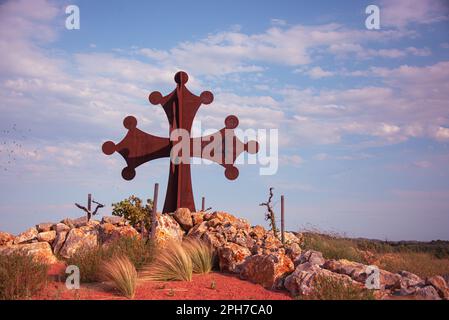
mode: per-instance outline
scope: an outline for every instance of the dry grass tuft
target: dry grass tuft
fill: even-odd
[[[163,249],[159,249],[155,259],[149,267],[144,269],[142,273],[143,280],[162,281],[178,280],[181,281],[192,281],[193,266],[192,259],[181,244],[176,241],[169,241]]]
[[[137,272],[133,264],[127,256],[117,256],[103,263],[102,267],[103,275],[104,279],[113,283],[114,287],[120,291],[123,295],[131,299],[134,298],[136,288],[137,278]]]
[[[183,246],[186,252],[190,257],[192,261],[193,271],[195,273],[204,274],[208,273],[212,270],[214,258],[214,252],[211,246],[199,239],[193,238],[184,239]]]

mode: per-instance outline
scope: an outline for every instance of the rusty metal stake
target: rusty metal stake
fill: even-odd
[[[92,200],[92,196],[89,192],[88,197],[88,210],[91,211]]]
[[[150,235],[151,239],[154,239],[157,225],[157,208],[158,194],[159,184],[157,183],[155,183],[154,190],[153,202],[153,206],[151,214],[151,233]]]
[[[281,195],[281,238],[282,244],[285,244],[285,240],[284,233],[285,229],[284,222],[284,195]]]

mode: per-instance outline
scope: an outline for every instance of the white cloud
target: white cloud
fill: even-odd
[[[449,128],[443,127],[439,127],[436,132],[435,137],[439,140],[449,140]]]
[[[314,67],[309,70],[304,72],[305,73],[311,77],[309,78],[315,79],[319,79],[333,76],[334,74],[333,72],[324,70],[321,67],[317,66],[319,67]],[[299,69],[297,69],[296,68],[295,73],[299,73],[303,72]]]
[[[422,24],[428,24],[443,21],[448,19],[448,6],[446,0],[428,0],[424,1],[420,0],[383,0],[380,7],[381,17],[381,25],[403,28],[413,23]]]

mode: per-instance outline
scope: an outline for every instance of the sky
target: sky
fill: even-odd
[[[120,173],[125,164],[120,155],[105,156],[101,151],[102,142],[109,140],[119,142],[127,132],[121,123],[127,115],[136,116],[141,130],[161,136],[168,136],[168,123],[162,108],[148,104],[148,94],[156,90],[168,95],[175,87],[173,75],[182,69],[189,74],[188,88],[197,95],[206,89],[214,92],[214,103],[199,108],[194,127],[221,129],[226,116],[233,114],[239,117],[241,129],[279,129],[279,167],[275,175],[260,175],[261,164],[240,164],[238,180],[228,181],[221,165],[192,165],[193,190],[198,208],[204,195],[207,207],[228,212],[268,227],[261,202],[266,201],[269,187],[274,187],[275,210],[279,215],[281,194],[285,195],[286,229],[293,231],[311,229],[351,236],[395,240],[416,240],[449,239],[449,3],[443,0],[338,1],[282,1],[73,1],[0,1],[0,230],[18,233],[36,223],[83,215],[74,203],[86,203],[88,193],[108,207],[100,210],[103,215],[111,214],[111,204],[134,194],[142,198],[152,198],[154,182],[160,184],[160,208],[163,204],[170,160],[160,159],[139,167],[134,180],[124,181]],[[370,30],[365,27],[366,7],[372,3],[380,8],[380,30]],[[77,5],[80,11],[80,30],[68,30],[65,26],[67,5]]]

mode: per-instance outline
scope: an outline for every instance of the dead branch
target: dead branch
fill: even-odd
[[[269,197],[267,202],[260,203],[259,206],[264,206],[267,208],[267,212],[265,216],[265,220],[268,221],[270,221],[270,225],[274,235],[277,239],[277,232],[275,215],[271,202],[272,202],[273,194],[273,187],[270,187],[269,192]]]
[[[104,206],[104,205],[98,202],[94,201],[91,201],[96,204],[98,204],[93,212],[88,210],[87,208],[77,203],[74,204],[80,209],[86,212],[88,221],[90,221],[91,217],[92,216],[97,214],[98,209],[103,208]]]

